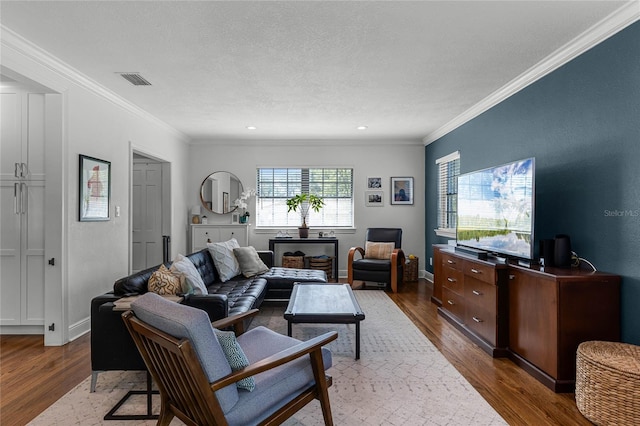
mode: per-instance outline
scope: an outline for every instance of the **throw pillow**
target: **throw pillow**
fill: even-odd
[[[386,260],[390,259],[394,249],[395,249],[395,243],[391,242],[375,242],[367,241],[365,245],[365,259],[382,259]]]
[[[159,295],[175,295],[182,292],[182,288],[180,278],[172,273],[162,264],[159,269],[152,274],[148,281],[148,290]]]
[[[244,352],[238,343],[234,332],[230,331],[224,331],[213,329],[232,370],[234,372],[248,366],[249,362]],[[236,382],[237,388],[251,391],[255,389],[255,379],[251,376]]]
[[[233,252],[234,249],[240,247],[236,239],[233,238],[225,242],[209,243],[207,245],[220,279],[223,283],[242,273],[241,272],[240,267]]]
[[[207,289],[199,273],[190,259],[180,254],[178,254],[173,262],[172,267],[184,276],[188,284],[193,290],[193,294],[208,294]]]
[[[269,271],[269,268],[266,266],[253,246],[247,247],[233,248],[234,254],[239,264],[241,272],[245,277],[249,278]]]

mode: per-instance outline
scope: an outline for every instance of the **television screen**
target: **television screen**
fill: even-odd
[[[534,157],[458,176],[457,209],[457,245],[469,247],[507,256],[528,259],[533,259],[534,189]]]

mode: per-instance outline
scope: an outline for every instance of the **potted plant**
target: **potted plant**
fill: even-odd
[[[242,209],[243,213],[239,217],[240,223],[248,223],[248,218],[250,217],[250,213],[246,210],[248,206],[247,200],[252,196],[256,195],[256,189],[249,189],[242,192],[239,198],[234,201],[234,205],[238,209]]]
[[[302,193],[304,194],[299,194],[287,200],[288,212],[292,211],[296,212],[299,208],[302,219],[302,224],[299,228],[299,234],[300,238],[308,238],[309,229],[306,222],[306,219],[310,208],[317,213],[324,206],[324,202],[322,198],[313,194]]]

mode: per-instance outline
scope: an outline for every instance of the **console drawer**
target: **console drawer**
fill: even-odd
[[[464,283],[464,294],[467,305],[475,305],[482,308],[482,309],[495,314],[496,310],[497,290],[496,286],[479,280],[472,277],[466,276]]]
[[[463,265],[465,275],[469,276],[474,278],[491,284],[495,284],[495,267],[487,265],[477,262],[465,261]]]
[[[442,308],[448,311],[462,321],[463,321],[465,316],[464,301],[463,297],[453,292],[446,288],[443,288],[443,295]]]
[[[442,270],[444,278],[442,282],[443,284],[443,288],[446,288],[460,295],[464,295],[464,275],[461,271],[447,266],[443,266]]]
[[[449,267],[457,269],[461,271],[463,271],[463,269],[464,261],[458,257],[456,257],[453,255],[446,253],[442,253],[442,265],[446,267],[448,266]]]
[[[476,334],[480,336],[492,345],[496,345],[496,322],[497,318],[495,314],[485,310],[478,306],[473,304],[467,304],[465,312],[465,325]]]

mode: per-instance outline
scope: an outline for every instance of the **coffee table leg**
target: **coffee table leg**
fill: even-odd
[[[356,323],[356,355],[355,359],[357,360],[360,359],[360,323],[358,320]]]
[[[292,335],[292,322],[290,321],[288,321],[288,336],[291,337]]]

